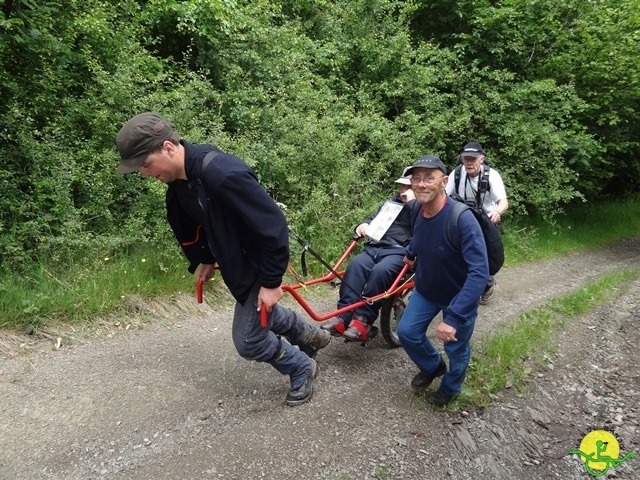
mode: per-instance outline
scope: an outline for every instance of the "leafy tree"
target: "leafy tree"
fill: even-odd
[[[460,146],[468,140],[481,140],[506,181],[515,214],[539,213],[550,219],[567,203],[638,186],[638,77],[638,0],[505,1],[474,0],[418,2],[402,0],[181,0],[78,0],[33,2],[0,0],[0,150],[5,168],[0,173],[0,261],[14,265],[39,257],[63,264],[77,256],[96,255],[103,250],[124,250],[145,242],[167,242],[169,237],[162,206],[164,186],[114,172],[117,158],[113,143],[120,124],[141,111],[154,110],[173,120],[186,140],[215,143],[247,160],[274,198],[290,206],[287,213],[291,225],[330,256],[343,248],[339,238],[394,189],[392,180],[421,153],[437,153],[453,169]]]
[[[594,196],[614,187],[620,193],[637,191],[640,175],[640,168],[634,160],[640,148],[639,126],[636,113],[640,98],[640,59],[637,54],[640,49],[640,6],[636,0],[569,0],[561,3],[550,0],[513,0],[498,3],[481,0],[467,0],[459,2],[436,1],[422,4],[414,19],[413,28],[417,35],[436,40],[439,44],[455,50],[463,61],[496,70],[506,70],[527,81],[553,81],[562,88],[573,88],[581,104],[570,110],[571,122],[577,122],[597,143],[597,148],[569,148],[562,158],[576,174],[581,193]]]

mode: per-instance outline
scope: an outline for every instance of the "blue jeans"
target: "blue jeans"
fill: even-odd
[[[260,323],[260,312],[256,310],[260,285],[256,283],[244,304],[236,303],[232,327],[232,336],[237,352],[245,359],[268,363],[282,374],[290,376],[291,387],[295,389],[301,386],[306,379],[311,368],[311,361],[308,356],[292,345],[302,345],[306,333],[317,328],[311,325],[290,309],[276,304],[269,314],[267,327],[262,327]],[[287,341],[282,340],[280,336],[285,337]]]
[[[436,304],[425,298],[414,289],[397,329],[397,333],[401,343],[408,355],[424,375],[431,375],[437,368],[441,359],[440,355],[426,336],[426,331],[434,317],[442,310],[446,320],[446,306]],[[442,380],[439,391],[449,399],[462,391],[462,387],[471,356],[470,340],[473,332],[477,315],[477,307],[473,314],[461,328],[457,329],[456,336],[457,342],[444,342],[444,349],[449,361],[449,368]]]

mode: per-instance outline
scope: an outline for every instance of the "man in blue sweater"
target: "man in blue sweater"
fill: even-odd
[[[426,155],[419,158],[406,173],[411,175],[412,188],[421,207],[417,213],[411,242],[406,251],[405,261],[416,268],[415,287],[397,330],[398,336],[406,352],[419,370],[410,384],[418,391],[426,390],[437,377],[444,376],[438,390],[427,397],[431,403],[438,406],[445,406],[460,393],[471,356],[470,342],[478,312],[479,299],[486,285],[489,274],[485,242],[480,226],[470,211],[465,211],[459,216],[458,227],[461,248],[457,249],[448,242],[446,234],[448,216],[452,210],[451,199],[444,193],[448,179],[446,167],[436,155]],[[444,350],[449,360],[449,369],[437,350],[427,337],[426,332],[431,322],[441,310],[444,318],[436,327],[436,338],[444,343]]]
[[[289,261],[288,229],[285,217],[273,200],[259,183],[255,174],[242,160],[211,145],[189,143],[181,139],[171,123],[154,113],[148,112],[135,116],[122,126],[115,141],[121,158],[118,168],[119,173],[139,172],[142,177],[153,177],[168,185],[166,200],[168,221],[189,263],[189,271],[203,282],[213,277],[215,263],[219,267],[223,280],[236,300],[232,330],[232,336],[236,350],[245,359],[268,363],[283,375],[289,376],[291,388],[286,397],[286,404],[292,406],[303,404],[311,398],[316,370],[315,353],[330,342],[330,334],[305,321],[293,311],[278,304],[283,294],[281,283]],[[264,308],[269,313],[266,327],[262,327],[260,311]]]

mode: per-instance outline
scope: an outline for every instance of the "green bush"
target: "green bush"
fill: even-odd
[[[127,251],[137,245],[170,242],[162,204],[164,186],[129,175],[118,175],[114,139],[120,125],[137,113],[153,109],[173,121],[186,140],[213,143],[247,160],[274,198],[288,206],[287,215],[292,227],[329,256],[340,250],[354,225],[394,191],[393,179],[420,154],[436,153],[453,169],[460,146],[471,139],[481,141],[508,186],[512,215],[539,215],[552,224],[568,203],[615,193],[628,196],[640,183],[638,122],[634,107],[639,102],[638,11],[633,0],[568,1],[559,6],[550,0],[492,5],[482,1],[414,3],[400,0],[304,2],[278,0],[228,2],[220,0],[151,1],[73,0],[65,2],[4,2],[0,19],[0,151],[4,167],[0,175],[0,263],[18,269],[44,258],[60,264],[107,249]]]

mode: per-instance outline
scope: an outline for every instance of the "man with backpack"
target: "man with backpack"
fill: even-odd
[[[139,172],[142,177],[153,177],[168,185],[166,203],[168,221],[189,263],[189,271],[205,282],[213,276],[216,263],[223,279],[236,301],[232,329],[232,337],[237,352],[245,359],[269,364],[282,374],[289,377],[290,389],[284,402],[292,407],[307,402],[313,394],[313,382],[317,369],[314,355],[331,341],[330,334],[307,322],[296,313],[278,303],[283,294],[281,283],[289,261],[288,229],[286,219],[278,206],[259,183],[255,173],[238,157],[221,151],[212,145],[190,143],[180,138],[173,125],[155,113],[149,112],[137,115],[124,124],[117,135],[116,144],[121,160],[117,170],[121,173]],[[266,325],[262,324],[261,309],[268,311]]]
[[[417,202],[421,207],[416,215],[411,242],[406,251],[405,263],[415,266],[415,286],[397,329],[399,340],[410,358],[420,369],[411,382],[411,386],[418,391],[426,390],[437,377],[443,376],[439,389],[427,398],[435,406],[444,406],[454,399],[461,391],[471,356],[470,340],[474,329],[480,297],[485,287],[489,273],[487,253],[483,232],[472,211],[466,207],[460,212],[455,226],[459,247],[453,245],[448,236],[450,218],[455,212],[457,202],[444,193],[448,179],[446,167],[436,155],[426,155],[419,158],[407,172],[412,175],[411,183]],[[436,327],[436,337],[444,343],[444,349],[449,360],[449,368],[426,335],[427,328],[440,311],[443,319]]]
[[[469,142],[463,148],[458,158],[458,164],[454,170],[449,176],[449,181],[446,187],[446,193],[450,195],[455,193],[461,197],[466,203],[483,209],[493,224],[500,228],[501,217],[508,210],[508,201],[504,183],[498,171],[490,167],[484,150],[479,142]],[[485,289],[481,296],[482,302],[486,302],[493,296],[495,283],[495,275],[490,275]]]

